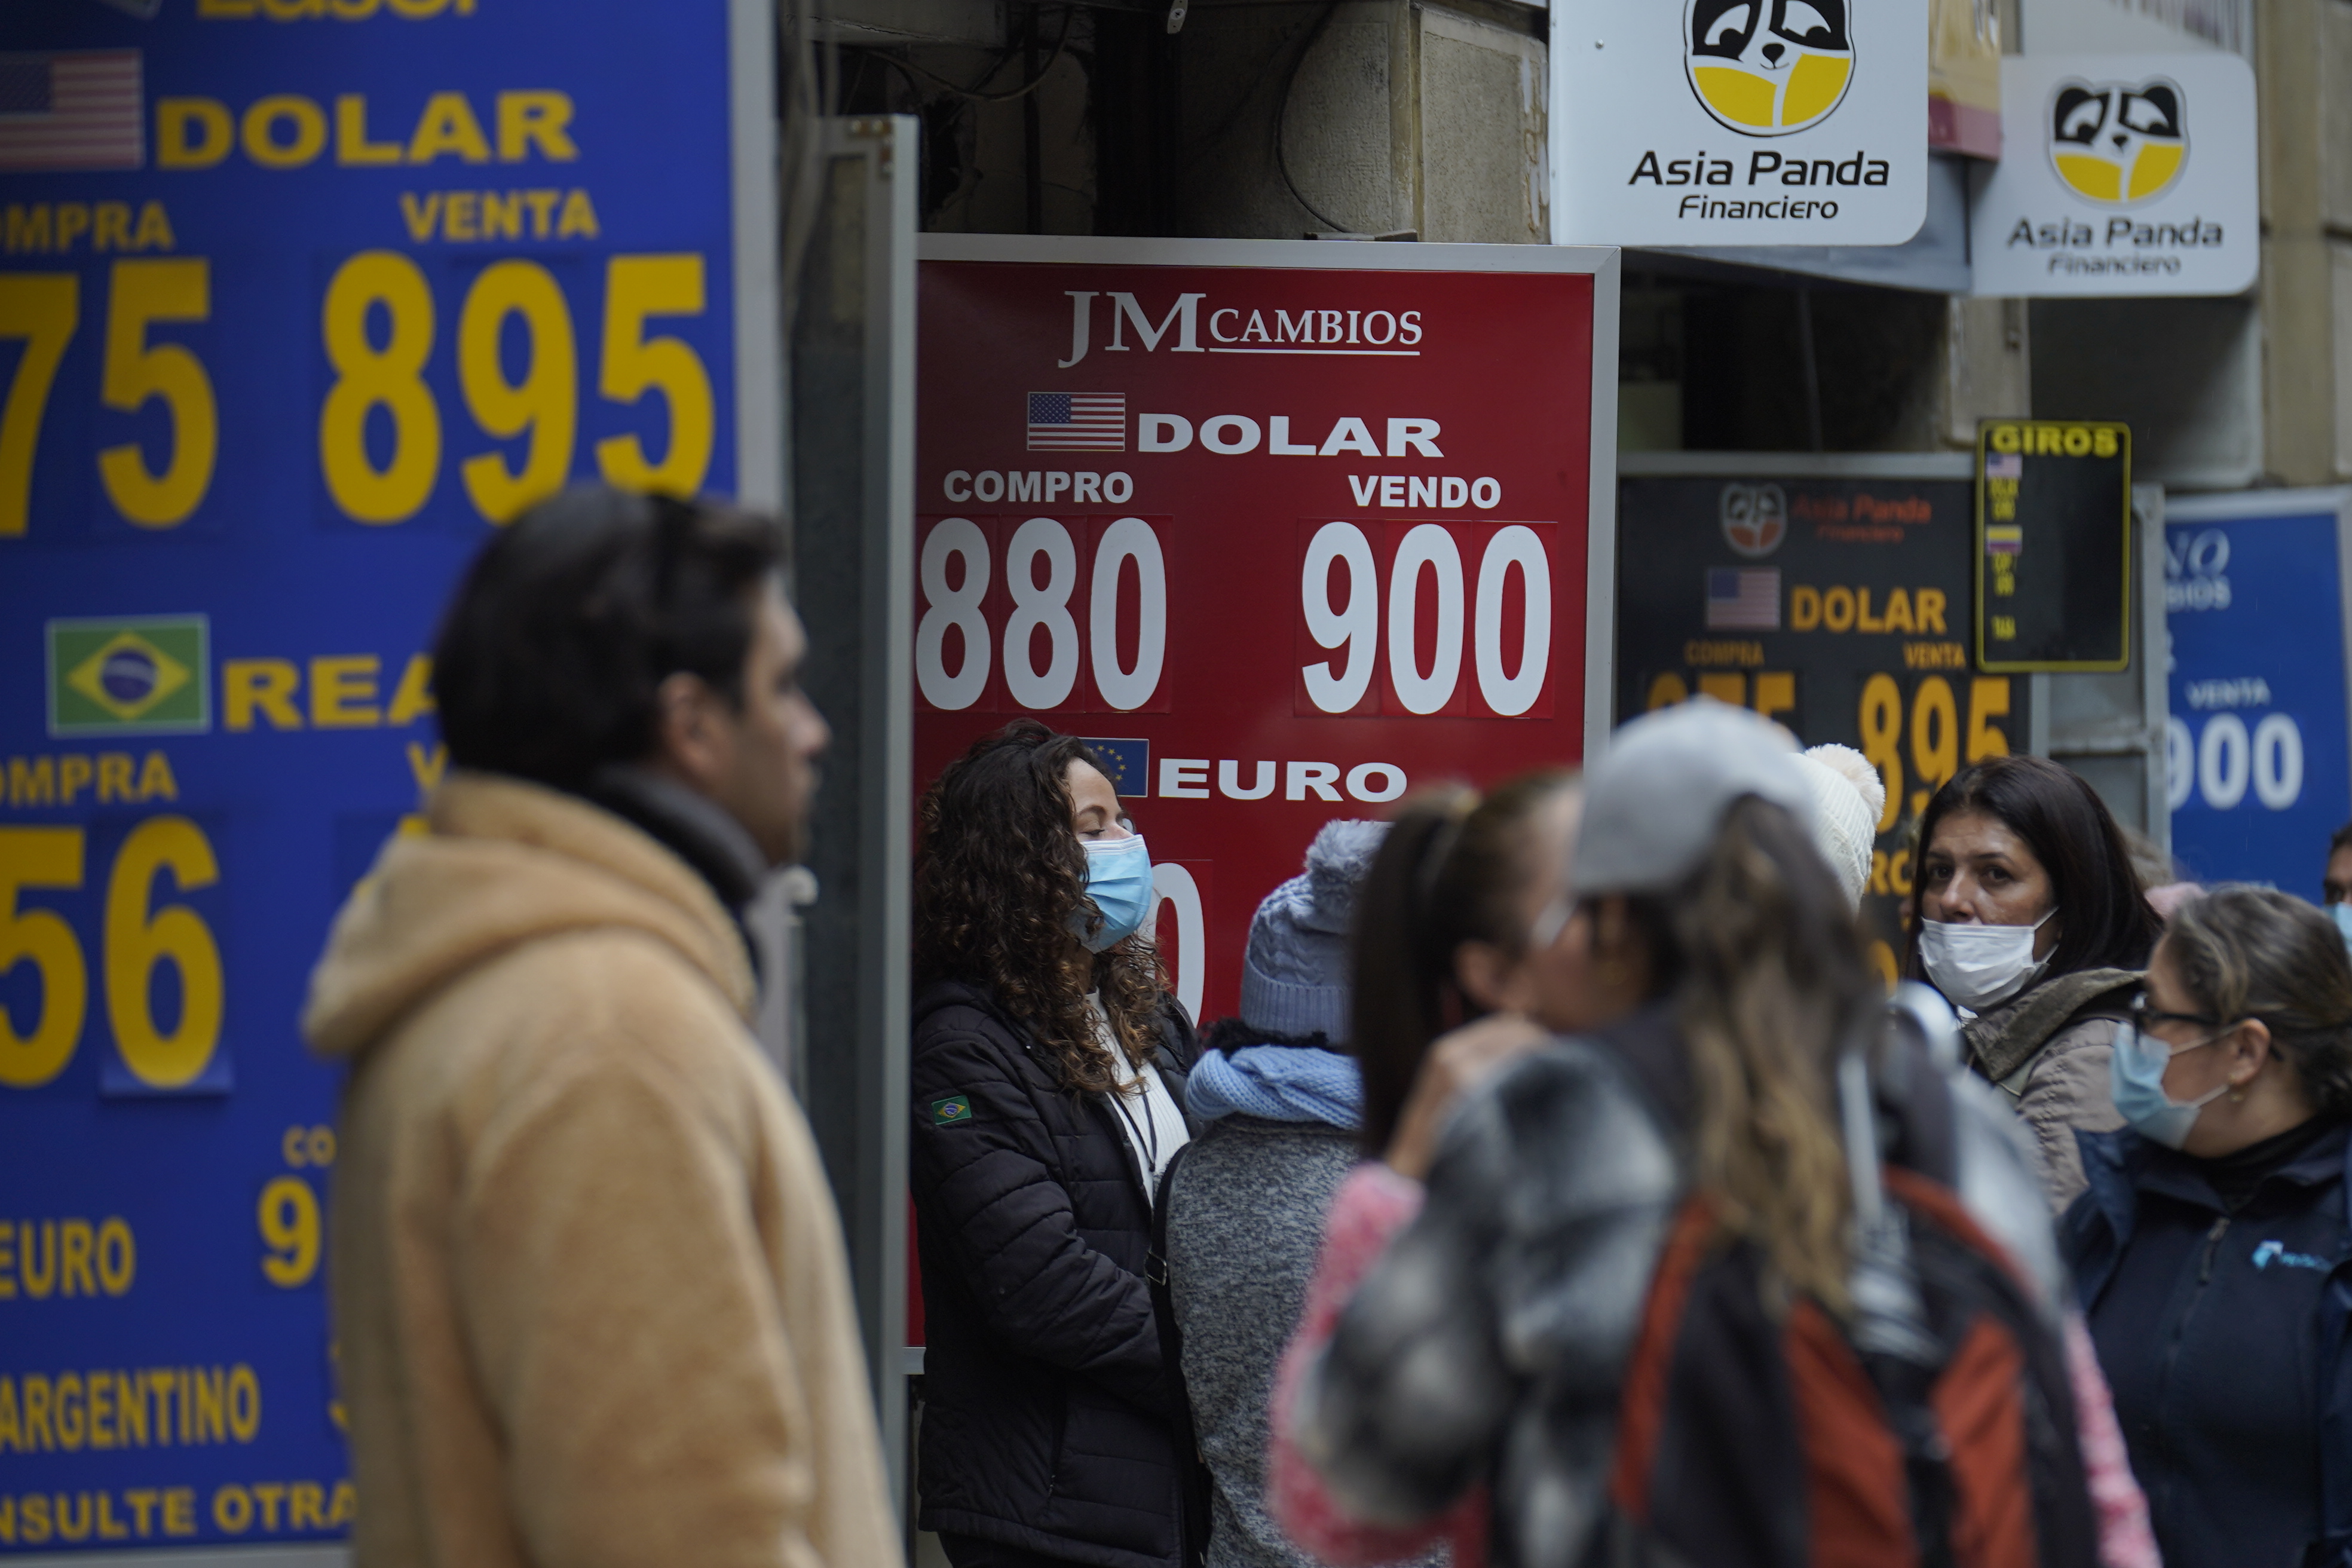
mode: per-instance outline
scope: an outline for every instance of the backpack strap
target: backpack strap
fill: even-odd
[[[1189,1142],[1172,1153],[1155,1191],[1146,1268],[1163,1364],[1170,1391],[1169,1416],[1178,1474],[1181,1568],[1204,1568],[1210,1531],[1210,1476],[1198,1447],[1198,1437],[1183,1372],[1181,1331],[1176,1315],[1167,1259],[1169,1215],[1176,1177],[1195,1145]]]
[[[1667,1406],[1675,1352],[1694,1278],[1719,1240],[1714,1207],[1703,1195],[1686,1198],[1675,1216],[1653,1273],[1651,1287],[1622,1389],[1611,1496],[1616,1509],[1644,1529],[1650,1524],[1650,1493],[1655,1471],[1658,1447],[1667,1420]]]

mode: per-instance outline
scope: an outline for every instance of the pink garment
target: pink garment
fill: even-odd
[[[1336,1568],[1360,1568],[1418,1557],[1440,1542],[1450,1543],[1454,1568],[1484,1568],[1486,1559],[1487,1492],[1482,1485],[1444,1513],[1415,1526],[1393,1527],[1364,1523],[1345,1512],[1296,1444],[1293,1412],[1308,1368],[1331,1339],[1340,1312],[1390,1242],[1420,1212],[1423,1186],[1377,1161],[1357,1164],[1338,1191],[1324,1222],[1323,1241],[1303,1314],[1278,1367],[1270,1415],[1268,1510],[1297,1545]]]
[[[1292,1412],[1307,1368],[1328,1342],[1341,1310],[1393,1237],[1418,1215],[1424,1194],[1421,1184],[1374,1161],[1358,1165],[1343,1182],[1325,1219],[1323,1243],[1303,1316],[1280,1363],[1275,1386],[1268,1471],[1270,1511],[1297,1545],[1338,1568],[1360,1568],[1416,1557],[1442,1541],[1451,1544],[1454,1568],[1484,1568],[1486,1559],[1486,1489],[1478,1487],[1445,1513],[1413,1527],[1365,1524],[1344,1512],[1295,1443]],[[2069,1375],[2077,1412],[2078,1440],[2097,1521],[2101,1568],[2162,1568],[2142,1492],[2136,1480],[2092,1342],[2079,1312],[2068,1311],[2063,1324]]]
[[[2099,1528],[2099,1552],[2102,1568],[2160,1568],[2160,1556],[2152,1534],[2145,1498],[2130,1468],[2127,1453],[2090,1336],[2080,1311],[2069,1310],[2064,1324],[2069,1374],[2077,1412],[2078,1438]]]

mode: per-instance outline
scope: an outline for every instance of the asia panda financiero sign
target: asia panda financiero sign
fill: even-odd
[[[1926,214],[1926,0],[1685,0],[1678,6],[1650,0],[1591,0],[1555,25],[1551,57],[1555,239],[1567,243],[1696,246],[1901,244],[1916,234]]]
[[[2003,156],[1971,209],[1971,245],[1975,293],[2011,296],[2236,294],[2252,285],[2260,263],[2254,82],[2251,68],[2237,56],[2215,52],[2139,57],[2009,57],[2003,60]]]

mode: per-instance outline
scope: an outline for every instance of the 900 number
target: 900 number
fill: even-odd
[[[1435,521],[1405,527],[1397,540],[1383,588],[1370,535],[1355,521],[1320,524],[1307,545],[1300,577],[1302,623],[1314,647],[1345,658],[1304,663],[1298,672],[1308,711],[1340,715],[1357,711],[1371,699],[1384,652],[1388,690],[1403,712],[1420,717],[1458,710],[1465,652],[1470,653],[1476,691],[1487,712],[1499,717],[1525,717],[1537,708],[1549,673],[1552,622],[1550,561],[1542,533],[1527,524],[1506,524],[1473,550],[1478,560],[1474,597],[1465,569],[1464,532]],[[1518,582],[1518,637],[1509,639],[1507,608],[1514,577]],[[1347,582],[1339,604],[1332,601],[1335,571]],[[1434,622],[1424,651],[1423,621]]]
[[[2273,811],[2286,810],[2299,802],[2305,779],[2305,749],[2299,725],[2292,714],[2275,710],[2261,716],[2251,727],[2237,711],[2220,711],[2204,720],[2200,731],[2193,732],[2189,722],[2177,715],[2168,721],[2168,788],[2169,808],[2179,812],[2195,796],[2212,811],[2234,811],[2251,793],[2263,808]]]

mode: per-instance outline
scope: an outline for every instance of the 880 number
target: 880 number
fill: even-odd
[[[1064,521],[1040,515],[1013,527],[1002,552],[1005,595],[994,596],[990,531],[970,518],[946,517],[932,525],[920,550],[919,574],[924,609],[916,632],[916,675],[920,696],[933,708],[952,711],[973,708],[988,690],[998,641],[991,627],[992,609],[1001,624],[1003,688],[1020,708],[1034,711],[1061,708],[1076,695],[1083,647],[1102,707],[1129,712],[1154,702],[1164,668],[1169,616],[1166,566],[1158,533],[1142,517],[1115,519],[1094,542],[1083,638],[1072,605],[1082,573],[1078,539]],[[1122,653],[1120,587],[1131,566],[1137,586],[1132,659]],[[950,669],[950,633],[954,633],[956,666]],[[1044,637],[1046,657],[1040,667],[1036,644]]]

